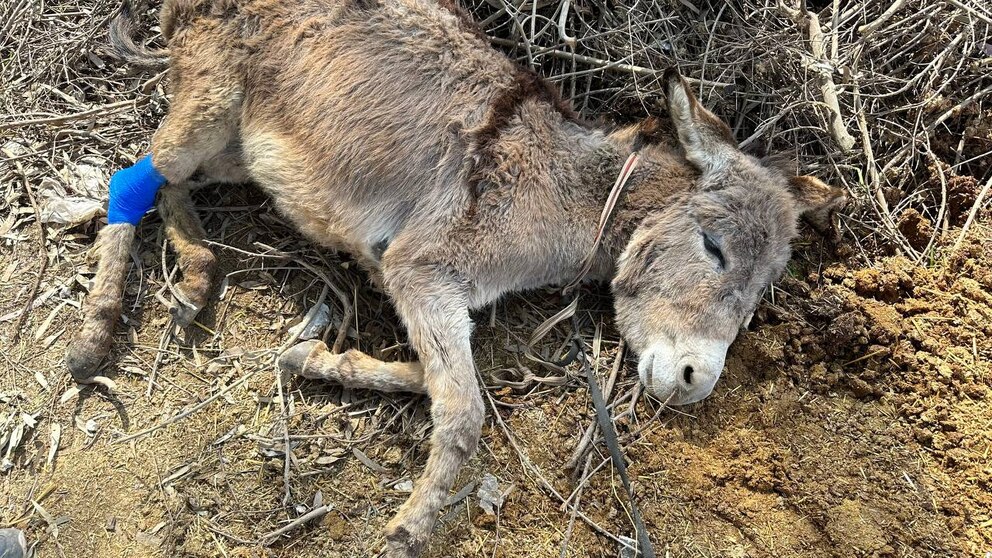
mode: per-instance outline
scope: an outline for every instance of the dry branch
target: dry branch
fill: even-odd
[[[116,102],[72,114],[24,120],[4,123],[0,123],[0,131],[35,125],[51,125],[62,124],[68,122],[109,115],[127,108],[140,106],[142,99]],[[147,97],[143,100],[147,103]]]
[[[35,217],[35,221],[38,231],[39,253],[39,268],[28,294],[27,299],[13,327],[12,342],[16,343],[20,337],[21,330],[34,303],[48,264],[48,256],[46,246],[46,228],[42,218],[36,197],[25,172],[20,162],[15,162],[16,167]],[[3,153],[8,157],[12,157],[11,153],[3,148]]]
[[[330,504],[317,507],[284,526],[261,537],[260,541],[263,545],[268,546],[274,543],[283,535],[309,522],[319,518],[327,514],[333,508]]]
[[[863,25],[858,28],[858,33],[864,36],[869,36],[884,24],[900,9],[905,5],[906,0],[895,0],[880,16],[871,22]]]
[[[829,59],[826,53],[825,38],[817,15],[804,9],[797,10],[787,6],[780,0],[780,9],[787,15],[799,26],[806,25],[812,58],[803,58],[805,68],[817,76],[823,101],[829,113],[827,120],[830,133],[838,147],[844,152],[850,151],[856,142],[845,127],[837,94],[838,88],[832,77],[835,61]]]

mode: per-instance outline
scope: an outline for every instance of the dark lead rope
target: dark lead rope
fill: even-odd
[[[634,495],[613,423],[597,381],[590,366],[580,334],[580,327],[577,310],[578,294],[575,293],[570,304],[538,326],[529,340],[525,356],[534,361],[557,370],[561,370],[574,359],[581,358],[581,363],[586,375],[597,416],[597,421],[611,455],[611,459],[620,476],[627,494],[637,538],[638,550],[643,558],[655,558],[648,534],[635,501]],[[606,202],[599,221],[597,233],[592,246],[585,258],[580,272],[574,280],[563,288],[562,293],[565,297],[580,284],[592,267],[611,216],[627,182],[638,162],[638,153],[634,150],[624,163]],[[534,349],[541,339],[558,324],[570,317],[572,321],[573,333],[573,348],[562,360],[550,361],[539,356]]]
[[[598,423],[610,453],[612,462],[619,474],[627,494],[636,534],[639,552],[643,558],[656,558],[647,531],[635,501],[635,497],[630,482],[614,425],[596,378],[590,365],[580,335],[578,312],[571,315],[574,333],[573,342],[578,349],[577,353],[586,376],[596,412]]]

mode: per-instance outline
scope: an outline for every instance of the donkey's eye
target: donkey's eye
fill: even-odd
[[[719,265],[722,270],[726,267],[726,261],[724,255],[715,241],[710,235],[703,232],[704,246],[708,253],[718,260]]]

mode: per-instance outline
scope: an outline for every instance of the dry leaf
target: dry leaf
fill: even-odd
[[[80,390],[77,386],[72,386],[67,390],[63,393],[59,401],[61,405],[65,403],[79,394]]]
[[[370,469],[378,473],[386,473],[389,471],[380,464],[374,461],[358,448],[353,448],[352,452],[360,462]]]
[[[50,441],[50,446],[46,463],[46,469],[51,469],[55,456],[59,448],[61,433],[61,425],[56,422],[51,422]]]
[[[37,418],[41,413],[40,411],[33,414],[22,413],[21,416],[23,423],[29,428],[35,428],[37,424]]]
[[[59,533],[58,525],[54,517],[37,502],[32,499],[31,503],[35,510],[46,522],[49,526],[52,536],[57,538]]]
[[[20,423],[15,426],[10,435],[7,445],[7,451],[5,455],[5,458],[9,459],[16,450],[20,443],[23,436],[24,428],[24,424]]]
[[[43,340],[40,343],[43,348],[46,349],[50,348],[53,343],[66,331],[66,328],[62,328],[57,332],[50,335]]]
[[[106,377],[102,376],[93,376],[83,380],[78,380],[79,383],[90,384],[94,384],[101,385],[111,391],[117,391],[118,387],[114,381]]]
[[[62,301],[51,311],[44,321],[39,327],[34,336],[35,340],[41,339],[45,334],[60,310],[66,306],[67,301]]]

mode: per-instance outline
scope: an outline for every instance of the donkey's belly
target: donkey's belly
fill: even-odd
[[[350,182],[328,169],[296,146],[290,137],[273,132],[246,129],[242,131],[243,155],[248,174],[271,198],[280,214],[311,240],[323,246],[348,252],[370,267],[377,268],[382,252],[404,223],[412,205],[399,196],[375,192],[370,195],[369,188],[360,183]]]

